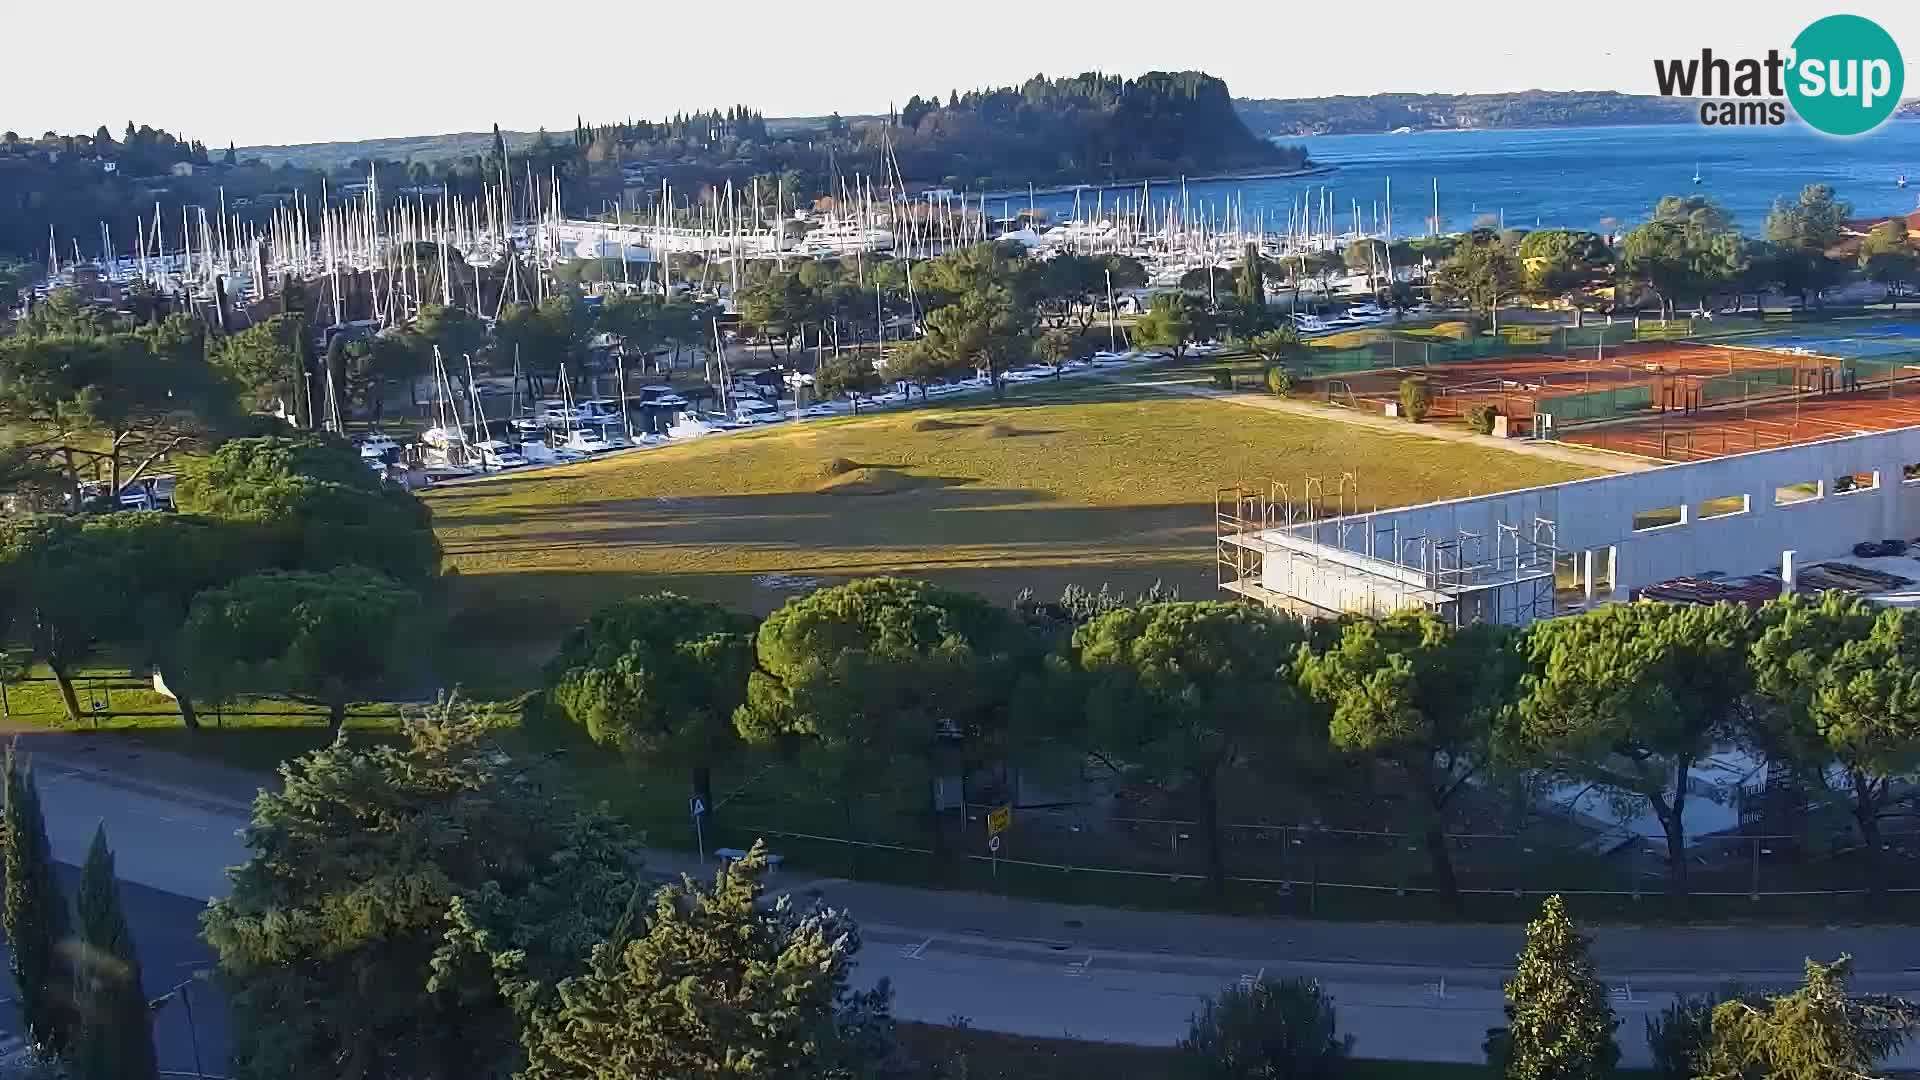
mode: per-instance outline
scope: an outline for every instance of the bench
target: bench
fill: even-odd
[[[743,859],[749,854],[746,850],[735,848],[716,848],[713,853],[721,862],[723,866]],[[766,857],[767,863],[770,871],[777,871],[781,869],[784,859],[780,854],[769,852]]]

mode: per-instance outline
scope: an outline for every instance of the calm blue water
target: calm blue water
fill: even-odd
[[[1229,196],[1243,202],[1249,219],[1264,207],[1270,229],[1285,224],[1289,205],[1306,191],[1330,187],[1344,229],[1355,199],[1365,215],[1384,200],[1390,176],[1397,235],[1423,233],[1436,177],[1444,231],[1468,229],[1483,215],[1503,215],[1507,226],[1606,229],[1610,220],[1629,226],[1646,218],[1661,195],[1701,192],[1728,208],[1743,231],[1759,234],[1772,199],[1817,182],[1829,183],[1863,215],[1913,211],[1920,192],[1920,121],[1902,121],[1855,140],[1834,140],[1803,127],[1714,129],[1689,125],[1514,131],[1429,132],[1400,135],[1345,135],[1281,141],[1305,143],[1315,161],[1340,167],[1326,176],[1290,180],[1213,182],[1187,185],[1191,202],[1221,207]],[[1040,197],[1036,203],[1059,214],[1072,209],[1073,196]],[[1155,187],[1154,202],[1179,197],[1178,185]],[[1894,183],[1900,173],[1910,173],[1913,186],[1902,191]],[[1691,181],[1697,163],[1704,181],[1698,188]],[[1091,211],[1091,193],[1082,202]]]

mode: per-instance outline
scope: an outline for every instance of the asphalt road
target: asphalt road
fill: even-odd
[[[1354,1034],[1362,1056],[1416,1060],[1479,1061],[1485,1030],[1502,1022],[1500,986],[1522,942],[1519,927],[1291,922],[1083,907],[831,880],[794,879],[780,884],[850,910],[864,928],[860,975],[893,982],[897,1016],[938,1024],[959,1018],[982,1030],[1163,1045],[1179,1039],[1200,1001],[1221,987],[1267,975],[1317,978],[1335,996],[1341,1030]],[[224,868],[241,860],[245,806],[229,792],[215,794],[44,763],[39,774],[55,858],[78,865],[97,822],[107,824],[150,991],[156,995],[208,965],[208,953],[198,940],[198,915],[207,898],[225,892]],[[1594,956],[1623,1020],[1619,1038],[1627,1063],[1645,1063],[1643,1016],[1668,1004],[1674,993],[1705,991],[1731,979],[1756,988],[1796,984],[1805,957],[1856,956],[1859,989],[1920,996],[1920,933],[1901,928],[1604,928],[1594,931]],[[227,1038],[225,1010],[214,987],[203,982],[192,989],[200,1061],[223,1073]],[[175,1001],[157,1017],[163,1067],[191,1075],[195,1063],[184,1009]],[[700,871],[687,856],[656,852],[651,869]],[[1920,1053],[1909,1052],[1893,1065],[1920,1067]]]

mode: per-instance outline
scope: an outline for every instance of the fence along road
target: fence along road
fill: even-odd
[[[1361,1055],[1416,1060],[1479,1061],[1485,1029],[1501,1020],[1499,986],[1520,946],[1520,927],[1304,922],[1093,908],[786,875],[779,886],[847,908],[863,924],[862,976],[893,979],[900,1017],[938,1024],[963,1016],[978,1028],[1015,1033],[1166,1045],[1179,1037],[1200,999],[1222,987],[1265,975],[1317,977],[1335,993],[1343,1029],[1355,1035]],[[247,816],[231,791],[209,792],[68,767],[41,756],[42,791],[56,859],[79,863],[96,822],[104,822],[114,840],[123,879],[157,891],[135,921],[143,949],[182,959],[154,978],[184,973],[205,960],[193,944],[199,903],[226,890],[223,868],[245,855],[237,835]],[[1804,957],[1852,952],[1860,964],[1859,989],[1920,995],[1920,936],[1905,928],[1602,928],[1595,931],[1595,956],[1624,1020],[1619,1036],[1629,1064],[1646,1060],[1639,1016],[1664,1005],[1674,991],[1703,990],[1731,977],[1756,987],[1797,982]],[[224,1061],[224,1010],[210,994],[197,1000],[202,1054],[210,1065]],[[169,1067],[187,1069],[184,1018],[163,1011]],[[651,853],[655,871],[710,872],[682,853]],[[1895,1065],[1920,1065],[1920,1056],[1908,1055]]]

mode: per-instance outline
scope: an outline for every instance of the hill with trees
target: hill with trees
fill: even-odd
[[[1108,181],[1261,168],[1296,169],[1309,163],[1304,149],[1275,146],[1255,136],[1235,113],[1226,83],[1203,72],[1150,72],[1133,80],[1094,72],[1056,80],[1037,75],[1019,86],[950,93],[943,105],[939,95],[909,98],[889,132],[865,131],[869,143],[877,136],[892,140],[901,171],[911,179],[943,179],[949,186],[983,188],[1021,183]]]

